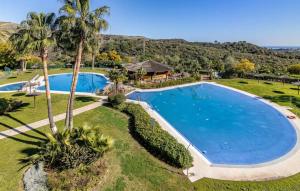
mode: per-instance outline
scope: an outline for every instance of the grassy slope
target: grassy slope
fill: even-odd
[[[80,125],[86,121],[99,126],[105,134],[113,137],[116,142],[115,149],[105,156],[109,164],[108,168],[109,172],[103,183],[103,190],[107,191],[136,190],[183,190],[216,191],[230,190],[237,191],[254,190],[291,191],[300,190],[300,174],[291,177],[278,180],[258,182],[243,182],[223,181],[208,179],[203,179],[194,183],[190,183],[185,176],[182,175],[181,171],[173,168],[157,160],[144,150],[131,136],[128,132],[127,124],[128,120],[126,116],[118,112],[104,107],[91,111],[75,117],[75,124]],[[22,165],[17,161],[26,155],[26,153],[32,153],[29,149],[33,147],[37,138],[43,136],[36,132],[30,132],[25,135],[19,135],[11,139],[0,140],[0,154],[1,158],[0,163],[0,190],[15,190],[20,187],[21,176],[23,171],[18,171]],[[286,95],[295,97],[293,99],[299,98],[296,91],[291,89],[293,86],[285,86],[275,83],[271,85],[262,83],[258,85],[256,81],[235,79],[233,80],[220,80],[217,82],[251,92],[261,96],[270,95],[277,99],[278,96]],[[287,102],[280,100],[280,104],[292,106],[297,113],[299,109],[296,104]],[[283,93],[277,93],[272,91],[282,91]],[[44,127],[37,130],[43,131]],[[62,122],[58,124],[62,127]]]

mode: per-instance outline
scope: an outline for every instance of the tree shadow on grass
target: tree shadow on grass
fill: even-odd
[[[9,114],[7,114],[3,115],[15,121],[24,126],[25,126],[34,132],[43,136],[46,137],[46,135],[42,132],[36,129],[34,129],[31,127],[26,123],[14,117]],[[15,130],[16,130],[15,128],[8,126],[5,127]],[[4,126],[3,123],[0,122],[3,126]]]
[[[263,96],[263,98],[271,100],[273,102],[287,102],[291,103],[297,107],[298,108],[300,108],[300,98],[294,96],[288,95],[279,95],[277,96]]]
[[[24,96],[26,94],[24,93],[16,93],[11,96],[16,97]]]
[[[90,102],[95,101],[95,98],[86,96],[78,96],[80,97],[76,97],[75,100],[77,101],[86,102]]]
[[[264,82],[264,84],[269,85],[273,85],[273,83],[269,82]]]
[[[244,84],[248,84],[248,82],[244,81],[240,81],[237,83]]]
[[[16,76],[12,76],[7,79],[13,79],[18,78]]]
[[[275,90],[272,92],[279,94],[286,94],[284,92]]]

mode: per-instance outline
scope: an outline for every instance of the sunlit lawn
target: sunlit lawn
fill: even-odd
[[[299,116],[300,116],[300,95],[298,95],[298,93],[297,86],[289,84],[284,84],[280,82],[264,81],[251,80],[243,79],[224,79],[220,80],[216,80],[218,83],[236,88],[242,90],[249,92],[264,98],[272,101],[279,104],[279,105],[288,106],[292,108],[293,108],[293,112]]]
[[[28,97],[23,93],[0,93],[0,98],[15,99],[23,102],[23,106],[13,112],[10,112],[4,115],[0,116],[0,132],[9,129],[21,126],[30,123],[35,122],[47,118],[47,106],[46,99],[44,93],[36,98],[36,106],[34,107],[33,97]],[[66,95],[52,94],[52,106],[54,115],[64,113],[66,109],[68,96]],[[76,97],[74,107],[78,108],[91,103],[97,99],[87,97],[79,96]]]

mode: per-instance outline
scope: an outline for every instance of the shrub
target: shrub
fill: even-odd
[[[77,167],[82,164],[89,164],[97,159],[101,156],[112,147],[113,141],[111,138],[103,136],[98,128],[85,125],[83,127],[75,128],[71,131],[70,130],[66,130],[58,134],[55,139],[51,134],[47,134],[48,141],[44,142],[41,142],[41,145],[38,149],[38,153],[30,157],[29,159],[32,163],[36,163],[40,161],[45,161],[45,166],[54,169],[63,170]]]
[[[295,64],[288,67],[288,72],[291,74],[300,74],[300,64]]]
[[[162,129],[161,128],[156,121],[153,120],[140,105],[132,104],[127,104],[123,111],[131,116],[133,126],[131,130],[133,134],[144,147],[150,152],[164,161],[176,167],[185,168],[191,166],[193,160],[191,155],[189,152],[182,144],[178,143],[176,139],[167,132]]]
[[[6,113],[6,112],[10,112],[13,111],[22,106],[22,101],[20,101],[13,99],[0,98],[0,115],[2,115]]]
[[[114,107],[116,107],[120,105],[125,102],[126,98],[127,97],[123,94],[115,94],[117,95],[112,95],[108,97],[108,102]]]
[[[199,78],[191,77],[186,77],[188,78],[184,78],[175,80],[171,80],[159,83],[147,84],[141,84],[139,83],[135,85],[139,88],[146,89],[157,88],[161,88],[171,86],[179,85],[189,83],[195,82],[200,80]]]

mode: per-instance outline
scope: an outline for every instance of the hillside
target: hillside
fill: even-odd
[[[243,58],[247,58],[256,64],[256,67],[259,72],[274,73],[285,73],[287,66],[291,64],[300,63],[300,52],[295,50],[281,51],[269,49],[245,42],[246,41],[220,43],[220,42],[209,43],[207,42],[190,42],[183,39],[151,39],[141,36],[111,35],[103,35],[103,43],[100,51],[104,51],[115,50],[124,57],[125,56],[131,57],[135,60],[140,60],[153,59],[173,66],[176,70],[190,72],[197,70],[212,68],[219,70],[224,66],[224,57],[231,56],[238,60]],[[6,40],[11,33],[15,31],[18,25],[14,23],[4,22],[0,22],[0,41]],[[63,56],[56,51],[54,58],[58,58],[57,54]],[[65,60],[62,56],[58,60]]]
[[[13,23],[9,22],[1,22],[0,20],[0,41],[4,41],[8,39],[11,34],[15,31],[16,31],[18,24]]]

